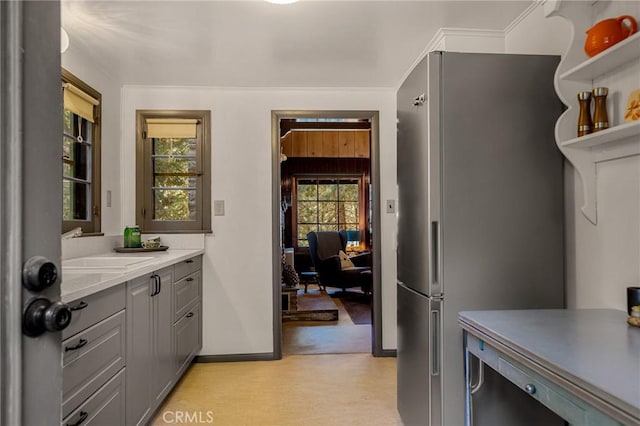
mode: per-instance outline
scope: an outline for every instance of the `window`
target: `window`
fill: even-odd
[[[67,71],[62,69],[62,81],[64,105],[63,114],[63,134],[62,138],[63,148],[62,162],[63,172],[63,214],[62,233],[80,227],[84,234],[100,233],[101,229],[100,212],[100,138],[101,94]]]
[[[343,229],[357,231],[364,230],[364,201],[362,187],[362,179],[358,177],[294,177],[295,191],[295,234],[298,247],[308,247],[307,233],[313,231],[335,231]]]
[[[211,227],[210,176],[210,111],[137,111],[137,181],[136,185],[137,221],[143,232],[209,232]]]

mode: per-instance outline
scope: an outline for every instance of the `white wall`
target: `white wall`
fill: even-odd
[[[120,156],[120,94],[121,84],[109,75],[102,69],[95,67],[75,42],[71,40],[68,50],[61,55],[62,67],[66,69],[102,94],[102,162],[101,169],[102,189],[101,193],[102,203],[102,232],[106,234],[121,233],[120,206],[120,166],[119,162]],[[112,191],[112,207],[107,207],[107,191]],[[63,245],[63,258],[65,255],[65,245]]]
[[[626,286],[640,285],[640,155],[601,163],[597,167],[597,206],[598,224],[594,226],[583,215],[580,209],[583,203],[582,185],[579,177],[571,165],[566,163],[565,175],[566,221],[566,265],[567,303],[569,308],[610,308],[626,310]],[[562,54],[567,50],[573,31],[570,24],[561,17],[544,18],[543,7],[538,6],[507,32],[505,42],[507,52],[518,53]],[[640,86],[640,66],[638,62],[594,82],[598,86],[610,86],[611,92],[626,93]],[[593,22],[625,14],[640,16],[640,2],[597,2],[593,7]],[[611,123],[618,124],[622,122],[621,108],[627,101],[621,96],[612,96],[609,102]],[[583,29],[578,29],[576,37],[583,37]]]
[[[396,170],[395,143],[396,103],[394,90],[306,89],[229,89],[194,87],[125,87],[123,91],[122,114],[123,120],[121,161],[123,222],[133,222],[135,215],[135,109],[206,109],[212,111],[212,200],[225,200],[225,216],[212,218],[213,233],[205,236],[203,314],[204,328],[203,355],[265,353],[273,351],[272,332],[272,227],[271,110],[376,110],[380,112],[381,169],[381,200],[396,199]],[[395,230],[395,216],[382,213],[381,234],[383,321],[383,347],[390,350],[396,348],[395,291],[396,261],[392,243]]]

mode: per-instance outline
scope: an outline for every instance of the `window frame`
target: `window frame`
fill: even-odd
[[[358,225],[360,233],[360,242],[365,242],[366,222],[366,211],[365,189],[366,191],[365,177],[360,174],[351,174],[347,173],[337,174],[296,174],[292,176],[292,229],[291,242],[293,247],[299,249],[305,249],[309,246],[300,246],[298,235],[298,190],[299,180],[316,180],[316,186],[318,181],[323,180],[335,180],[339,184],[341,180],[357,180],[358,190]]]
[[[98,100],[98,105],[95,105],[93,109],[94,121],[92,126],[91,141],[91,170],[90,191],[91,201],[88,207],[91,216],[91,220],[66,220],[63,218],[61,227],[63,233],[67,232],[79,227],[82,229],[82,235],[102,235],[101,230],[101,133],[102,101],[102,94],[67,70],[63,68],[61,70],[61,80],[62,84],[68,83],[73,85],[92,97]],[[64,100],[63,102],[63,114],[64,112]],[[64,141],[64,131],[62,137]]]
[[[211,112],[207,110],[136,110],[136,224],[140,225],[142,233],[211,233]],[[196,221],[162,221],[154,220],[152,216],[153,208],[153,164],[150,140],[146,134],[146,119],[163,118],[194,119],[198,120],[196,140],[196,165],[199,174],[196,178]]]

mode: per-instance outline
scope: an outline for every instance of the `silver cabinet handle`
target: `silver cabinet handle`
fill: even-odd
[[[439,333],[440,323],[440,310],[436,310],[431,312],[431,337],[432,341],[431,348],[431,375],[439,375],[440,369],[440,337]]]

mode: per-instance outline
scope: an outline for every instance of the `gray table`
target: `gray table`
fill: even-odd
[[[464,330],[464,340],[466,391],[466,425],[471,426],[471,386],[470,354],[474,355],[567,421],[575,425],[640,425],[640,329],[626,325],[627,312],[612,310],[513,310],[509,311],[474,311],[460,312],[458,322]]]

